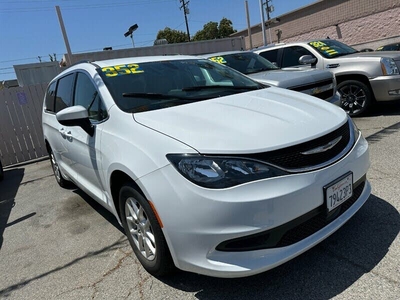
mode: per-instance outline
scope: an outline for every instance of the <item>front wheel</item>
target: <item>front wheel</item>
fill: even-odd
[[[367,85],[362,82],[355,80],[347,80],[338,84],[337,89],[341,96],[341,107],[352,117],[359,116],[366,113],[366,112],[370,107],[372,103],[372,93],[370,89]]]
[[[119,206],[122,224],[131,246],[136,256],[145,269],[151,274],[155,276],[162,276],[167,274],[174,270],[174,265],[165,239],[159,223],[148,201],[137,191],[133,185],[127,184],[121,188],[119,195]]]

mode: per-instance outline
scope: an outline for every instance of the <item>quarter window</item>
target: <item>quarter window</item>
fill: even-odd
[[[54,108],[55,102],[55,96],[56,82],[54,82],[50,84],[47,90],[45,100],[45,110],[49,112],[54,112],[55,110],[55,106]]]

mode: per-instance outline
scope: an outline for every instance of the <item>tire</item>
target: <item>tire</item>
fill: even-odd
[[[352,117],[359,116],[365,114],[372,104],[372,93],[370,89],[367,85],[362,82],[355,80],[347,80],[338,84],[337,89],[341,95],[341,107]]]
[[[159,223],[148,201],[136,190],[134,186],[130,184],[126,184],[120,189],[119,198],[119,206],[122,224],[131,246],[137,258],[145,269],[154,276],[164,276],[172,272],[175,268],[166,241]]]
[[[63,178],[62,174],[55,157],[51,149],[50,148],[49,155],[49,156],[51,164],[55,178],[60,187],[66,188],[70,186],[71,184],[71,182]]]

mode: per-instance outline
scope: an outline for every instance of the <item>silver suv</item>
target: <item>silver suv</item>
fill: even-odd
[[[280,44],[254,50],[257,53],[282,68],[304,64],[310,64],[315,66],[319,69],[326,69],[332,71],[336,76],[338,86],[338,90],[342,97],[341,102],[341,107],[351,116],[358,116],[364,114],[372,105],[376,101],[383,101],[400,100],[400,77],[399,73],[400,63],[400,52],[360,52],[338,41],[329,39],[324,39],[284,44]]]
[[[340,106],[340,94],[337,92],[335,76],[330,72],[325,70],[318,70],[314,68],[307,67],[299,68],[286,68],[282,69],[273,64],[269,61],[261,56],[250,51],[230,51],[228,52],[223,52],[207,54],[206,57],[213,61],[230,67],[240,72],[261,83],[296,91],[311,95],[337,105]]]

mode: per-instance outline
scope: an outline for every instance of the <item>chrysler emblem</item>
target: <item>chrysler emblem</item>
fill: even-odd
[[[322,146],[317,147],[313,149],[303,152],[300,153],[304,155],[309,155],[314,154],[321,153],[331,149],[342,139],[342,136],[337,137],[337,138]]]

